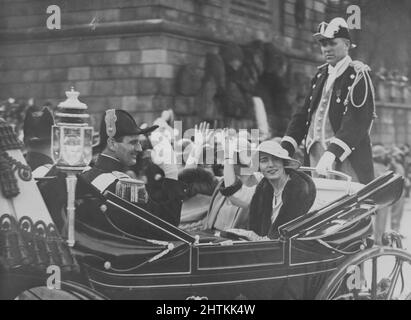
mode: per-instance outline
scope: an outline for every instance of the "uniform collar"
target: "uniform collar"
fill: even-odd
[[[347,69],[352,61],[351,57],[347,55],[347,56],[338,62],[335,67],[328,65],[328,78],[325,86],[326,91],[327,93],[334,84],[335,80],[341,76]]]
[[[335,74],[337,78],[343,74],[349,66],[352,61],[351,57],[348,54],[347,56],[338,62],[335,67],[328,65],[328,73],[331,74]]]
[[[118,171],[122,171],[124,166],[120,163],[121,162],[113,157],[112,157],[105,154],[100,154],[95,164],[95,167],[106,172]]]

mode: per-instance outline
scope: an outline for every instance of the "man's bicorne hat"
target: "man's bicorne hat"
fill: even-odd
[[[351,41],[348,24],[343,18],[340,17],[332,19],[329,23],[321,22],[318,27],[318,31],[312,36],[318,41],[329,39],[342,38],[347,39]],[[351,47],[354,48],[357,46],[351,43]]]
[[[38,110],[33,106],[28,108],[25,118],[23,128],[24,136],[23,140],[26,145],[30,145],[42,143],[51,143],[51,129],[54,124],[54,120],[52,115],[49,109],[45,106],[42,110]]]
[[[159,127],[155,125],[144,129],[139,128],[135,120],[127,111],[119,109],[110,109],[106,110],[105,114],[101,122],[100,129],[100,141],[98,145],[93,148],[94,153],[102,152],[105,148],[107,144],[107,140],[109,137],[114,138],[120,138],[126,136],[145,134],[147,134],[153,131]]]

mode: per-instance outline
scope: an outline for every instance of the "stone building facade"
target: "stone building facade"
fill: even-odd
[[[322,62],[318,46],[312,39],[312,34],[319,22],[326,18],[328,1],[323,0],[88,0],[0,0],[0,98],[35,98],[37,105],[49,101],[54,105],[65,99],[64,93],[73,85],[81,94],[80,99],[88,105],[95,127],[103,111],[112,107],[122,107],[132,113],[139,122],[152,122],[165,108],[173,108],[178,118],[184,120],[184,125],[190,127],[203,117],[196,96],[182,95],[176,90],[179,70],[185,65],[194,65],[200,78],[204,75],[205,57],[207,53],[218,53],[221,46],[231,43],[242,45],[258,40],[275,45],[287,58],[289,90],[286,95],[291,109],[301,104],[310,77]],[[61,30],[47,30],[46,23],[48,16],[47,7],[52,4],[61,8]],[[236,124],[241,127],[241,121]]]

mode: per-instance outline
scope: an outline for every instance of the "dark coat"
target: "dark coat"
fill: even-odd
[[[185,185],[178,181],[166,178],[163,178],[157,181],[153,180],[146,187],[149,197],[148,202],[144,205],[139,205],[153,214],[166,221],[176,226],[178,226],[180,222],[182,201],[185,195]],[[90,183],[99,176],[106,173],[111,173],[114,171],[124,171],[120,163],[111,158],[100,155],[96,162],[95,166],[89,170],[81,174],[81,180]],[[107,186],[104,191],[108,190],[114,193],[118,179]],[[77,193],[80,197],[84,196],[81,185]]]
[[[187,186],[187,193],[186,191],[187,198],[191,198],[198,194],[208,195],[212,196],[219,182],[217,178],[211,173],[200,167],[196,167],[198,168],[193,168],[185,169],[180,172],[178,176],[179,181],[184,182]]]
[[[38,152],[30,151],[25,154],[25,158],[32,171],[33,171],[39,167],[45,165],[53,165],[54,163],[52,159],[48,156]]]
[[[373,120],[375,108],[371,90],[372,83],[368,83],[368,93],[365,105],[359,108],[352,105],[351,101],[346,101],[347,94],[353,84],[356,74],[354,67],[349,66],[345,72],[339,77],[335,81],[333,88],[329,112],[329,119],[332,128],[335,134],[334,137],[340,140],[340,144],[332,143],[328,146],[328,151],[332,152],[336,157],[337,161],[344,161],[347,156],[361,183],[367,183],[374,179],[374,175],[372,159],[371,144],[369,130]],[[306,139],[313,115],[316,111],[319,104],[324,86],[328,77],[328,65],[323,65],[311,81],[311,88],[303,106],[294,114],[286,132],[286,136],[291,137],[298,146],[304,138]],[[364,98],[365,90],[365,81],[363,77],[357,85],[353,94],[355,104],[360,104]],[[294,155],[295,150],[293,145],[287,141],[283,141],[282,146],[289,151],[290,156]],[[341,143],[345,148],[341,147]]]
[[[271,238],[278,238],[278,227],[308,212],[314,202],[316,195],[316,189],[314,183],[310,177],[304,173],[290,169],[288,169],[290,178],[283,190],[282,197],[283,204],[277,217],[273,224],[271,223],[273,195],[274,191],[272,186],[266,178],[263,178],[257,186],[250,205],[250,229],[262,236],[267,236]]]

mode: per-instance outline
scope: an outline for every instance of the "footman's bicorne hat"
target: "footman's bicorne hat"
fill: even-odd
[[[318,27],[318,31],[312,36],[318,41],[329,39],[342,38],[347,39],[351,41],[348,24],[343,18],[337,17],[339,18],[335,18],[328,23],[324,22],[321,22]],[[351,43],[351,47],[354,48],[357,46]]]
[[[116,138],[120,138],[126,136],[143,134],[147,134],[153,131],[159,127],[155,125],[144,129],[139,128],[135,120],[127,111],[119,109],[110,109],[106,110],[105,114],[101,122],[100,129],[100,142],[94,149],[95,152],[102,152],[107,144],[107,140],[109,137]]]

